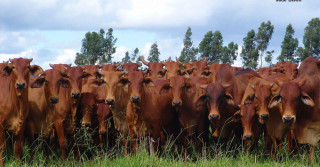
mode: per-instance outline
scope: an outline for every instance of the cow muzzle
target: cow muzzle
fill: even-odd
[[[20,83],[16,83],[16,88],[19,89],[25,89],[26,85],[24,82],[18,82]]]
[[[261,114],[260,117],[260,119],[264,120],[268,119],[269,115],[270,114]]]
[[[113,105],[114,104],[114,100],[112,99],[106,99],[106,103],[109,105]]]
[[[71,95],[72,98],[77,99],[80,97],[80,92],[72,92]]]
[[[252,138],[252,135],[245,135],[244,137],[243,135],[243,140],[247,140],[245,141],[249,140],[252,140],[253,136]]]
[[[59,99],[55,97],[51,97],[50,99],[50,103],[55,104],[57,104],[59,101]]]
[[[180,107],[182,103],[180,102],[182,101],[173,101],[172,104],[173,107]]]
[[[134,103],[136,103],[140,101],[140,97],[138,96],[133,96],[132,98],[131,96],[131,101]]]
[[[284,116],[286,117],[282,117],[284,123],[286,123],[290,124],[294,122],[295,122],[295,117],[289,116]]]
[[[102,130],[100,131],[99,132],[100,135],[105,135],[106,133],[106,131],[104,130]]]
[[[216,114],[210,114],[208,117],[208,118],[210,121],[214,121],[220,119],[220,116]]]

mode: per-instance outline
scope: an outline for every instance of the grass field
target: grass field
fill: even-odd
[[[228,148],[223,150],[219,148],[212,146],[205,149],[206,151],[200,156],[191,148],[191,153],[188,157],[183,153],[179,153],[179,151],[168,144],[164,147],[164,152],[160,155],[153,153],[149,154],[145,146],[141,147],[136,155],[132,155],[124,156],[120,150],[118,145],[106,151],[103,151],[95,147],[88,148],[85,150],[89,154],[81,154],[81,161],[75,161],[71,154],[66,162],[61,160],[59,151],[52,152],[48,158],[45,158],[42,153],[42,149],[38,148],[37,149],[33,162],[29,162],[28,146],[24,146],[25,154],[22,162],[22,166],[88,166],[92,167],[97,166],[117,166],[121,167],[126,166],[191,166],[243,166],[247,167],[250,166],[273,166],[271,167],[280,166],[309,166],[308,161],[307,151],[300,149],[298,156],[289,155],[287,150],[286,143],[284,143],[283,148],[279,150],[276,160],[272,160],[264,147],[264,141],[262,139],[252,153],[248,153],[240,147],[234,149]],[[6,166],[19,166],[21,165],[19,161],[14,159],[12,153],[10,157],[5,160]],[[320,159],[319,157],[320,151],[317,147],[315,150],[315,157],[314,166],[320,166]],[[89,157],[86,155],[94,155]]]

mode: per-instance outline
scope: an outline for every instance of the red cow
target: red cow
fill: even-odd
[[[148,75],[151,76],[159,78],[163,78],[164,77],[166,73],[166,69],[163,69],[164,64],[160,62],[148,62],[145,60],[144,60],[143,56],[140,56],[140,58],[143,64],[144,64],[149,67],[148,70]]]
[[[2,75],[0,75],[0,109],[1,107],[0,116],[0,162],[3,167],[3,157],[2,155],[4,151],[4,131],[7,130],[13,132],[15,139],[14,149],[14,153],[16,158],[21,158],[23,155],[23,148],[24,132],[26,124],[25,123],[29,113],[29,109],[28,96],[29,92],[28,90],[30,74],[37,75],[43,70],[37,65],[30,66],[31,59],[16,58],[18,59],[10,59],[11,64],[6,64],[4,63],[0,64]]]
[[[123,67],[122,70],[127,71],[137,71],[140,69],[138,69],[141,65],[142,64],[134,63],[123,63],[122,66]]]
[[[197,76],[208,77],[210,75],[210,71],[208,70],[207,61],[207,57],[206,59],[205,57],[203,61],[193,61],[192,64],[194,70],[193,71],[193,75]]]
[[[291,62],[280,62],[275,65],[275,71],[283,73],[287,75],[287,77],[291,79],[292,80],[296,78],[298,74],[298,69],[297,71],[298,64],[295,64]]]
[[[169,78],[177,75],[181,75],[181,71],[180,66],[182,66],[182,63],[177,59],[176,58],[176,62],[170,60],[172,59],[170,57],[166,62],[165,60],[164,66],[165,64],[165,69],[167,70],[166,74],[166,78],[169,79]]]

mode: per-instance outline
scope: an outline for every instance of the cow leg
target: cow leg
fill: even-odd
[[[14,146],[15,158],[20,160],[23,156],[23,151],[24,137],[24,133],[23,133],[25,129],[25,124],[23,124],[21,129],[19,133],[15,136],[16,140],[14,144]]]
[[[99,135],[99,146],[102,150],[103,149],[104,141],[104,135],[100,134]]]
[[[275,138],[271,136],[271,139],[273,143],[273,148],[272,155],[272,159],[275,160],[277,149],[277,142],[276,138]]]
[[[128,155],[128,151],[127,146],[128,143],[126,138],[122,137],[122,146],[124,150],[124,155],[127,156]]]
[[[65,160],[67,159],[66,150],[66,144],[64,130],[63,126],[62,121],[55,121],[55,123],[54,123],[56,128],[58,139],[60,147],[62,154],[62,159]]]
[[[313,164],[314,154],[314,146],[310,145],[309,154],[309,164]]]
[[[159,151],[163,152],[165,143],[165,135],[163,131],[161,131],[160,134],[160,148],[161,150]]]
[[[3,155],[5,151],[4,152],[5,148],[4,150],[5,145],[4,134],[3,122],[1,119],[0,126],[0,165],[3,166],[4,166],[3,159],[4,161]]]

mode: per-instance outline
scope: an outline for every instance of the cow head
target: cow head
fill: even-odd
[[[208,98],[208,104],[209,114],[208,119],[211,121],[215,121],[219,119],[220,119],[221,115],[220,114],[221,107],[228,107],[234,109],[238,108],[237,107],[235,104],[233,97],[230,93],[226,92],[226,89],[232,85],[228,84],[224,84],[217,82],[209,84],[207,86],[203,86],[203,88],[206,88],[206,95]]]
[[[166,74],[166,78],[169,78],[177,75],[181,75],[181,71],[180,66],[183,64],[177,59],[176,58],[177,62],[171,61],[170,57],[164,64],[167,71]]]
[[[85,79],[91,74],[87,73],[83,73],[83,67],[68,67],[70,68],[66,68],[65,71],[62,71],[63,74],[69,79],[70,83],[70,96],[75,100],[80,98],[82,86],[82,79]]]
[[[110,64],[106,64],[102,66],[102,71],[116,71],[120,65],[121,64],[118,65]]]
[[[42,68],[40,66],[34,65],[31,66],[30,63],[33,60],[31,59],[15,58],[17,59],[9,59],[11,63],[9,64],[4,65],[2,69],[2,73],[6,76],[12,75],[14,84],[17,91],[18,95],[21,95],[22,91],[26,89],[28,86],[30,75],[37,75],[43,72]]]
[[[107,126],[109,116],[111,115],[111,111],[109,107],[109,105],[103,103],[99,103],[101,104],[98,104],[97,109],[97,114],[99,125],[99,135],[105,135],[108,131],[108,124]]]
[[[170,83],[169,85],[164,87],[164,88],[169,90],[171,89],[173,95],[172,106],[174,107],[178,107],[182,106],[183,101],[182,100],[182,92],[183,94],[186,88],[187,90],[186,79],[184,76],[175,76],[170,78]]]
[[[141,65],[142,64],[134,63],[124,63],[123,65],[122,63],[123,70],[126,71],[130,72],[131,71],[136,71],[140,70],[138,69]]]
[[[148,70],[148,75],[154,77],[160,78],[164,77],[166,73],[166,69],[163,69],[164,64],[160,62],[148,62],[141,56],[140,58],[143,64],[144,64],[149,67]]]
[[[99,70],[100,66],[98,65],[86,65],[82,66],[83,68],[83,78],[87,79],[91,79],[100,78],[101,76]]]
[[[192,102],[196,109],[197,111],[199,106],[200,107],[201,107],[205,106],[208,100],[206,94],[206,89],[204,89],[203,85],[205,85],[209,84],[209,80],[206,78],[201,77],[197,76],[192,76],[186,79],[186,86],[185,91],[188,98],[192,97]],[[200,108],[202,109],[204,108]]]
[[[275,65],[275,69],[278,73],[279,72],[286,74],[288,78],[290,78],[292,80],[296,78],[298,73],[297,66],[298,68],[298,65],[290,62],[280,62]]]
[[[47,70],[44,72],[36,79],[31,83],[31,88],[39,88],[43,86],[45,86],[45,92],[46,98],[48,101],[48,103],[55,104],[59,102],[59,97],[58,95],[60,90],[60,86],[64,88],[68,88],[70,85],[70,83],[68,79],[64,77],[63,76],[59,70],[51,69],[52,70]]]
[[[150,77],[146,77],[144,72],[142,71],[131,71],[133,72],[129,72],[128,75],[127,79],[124,81],[129,83],[128,91],[130,99],[129,100],[134,103],[138,103],[141,101],[141,97],[145,96],[144,95],[145,89],[148,87],[152,87],[154,86],[154,82],[152,78]]]
[[[272,82],[265,81],[260,79],[260,81],[259,83],[254,85],[252,84],[249,85],[251,89],[253,89],[254,94],[251,95],[246,98],[245,103],[252,103],[255,101],[258,106],[257,111],[257,112],[259,116],[259,122],[263,124],[265,120],[267,120],[269,116],[269,110],[268,106],[272,96],[272,88],[276,85]]]
[[[284,123],[286,123],[290,124],[295,122],[296,120],[297,108],[298,106],[303,105],[306,107],[314,107],[314,102],[312,98],[300,88],[305,84],[306,80],[304,78],[303,80],[297,81],[291,81],[283,83],[278,83],[281,88],[279,94],[273,97],[270,102],[269,104],[269,108],[272,108],[276,106],[281,103],[282,105],[282,119]]]
[[[192,62],[192,65],[195,71],[194,72],[193,71],[194,75],[198,76],[207,77],[210,75],[210,71],[208,69],[206,58],[202,61],[196,61]]]
[[[59,71],[64,71],[68,68],[71,67],[71,64],[49,64],[50,67],[52,67],[52,69],[61,70]]]
[[[81,107],[82,118],[81,122],[82,126],[89,127],[91,127],[92,123],[92,119],[93,115],[96,110],[96,103],[95,98],[96,100],[96,95],[92,93],[83,93],[81,96],[80,105],[81,105],[80,109]]]
[[[233,121],[236,122],[241,121],[242,126],[243,130],[243,140],[251,140],[255,137],[252,131],[253,127],[254,125],[255,127],[254,120],[255,122],[258,118],[257,113],[256,115],[257,104],[251,103],[253,104],[247,104],[239,106],[240,108],[233,116]]]

